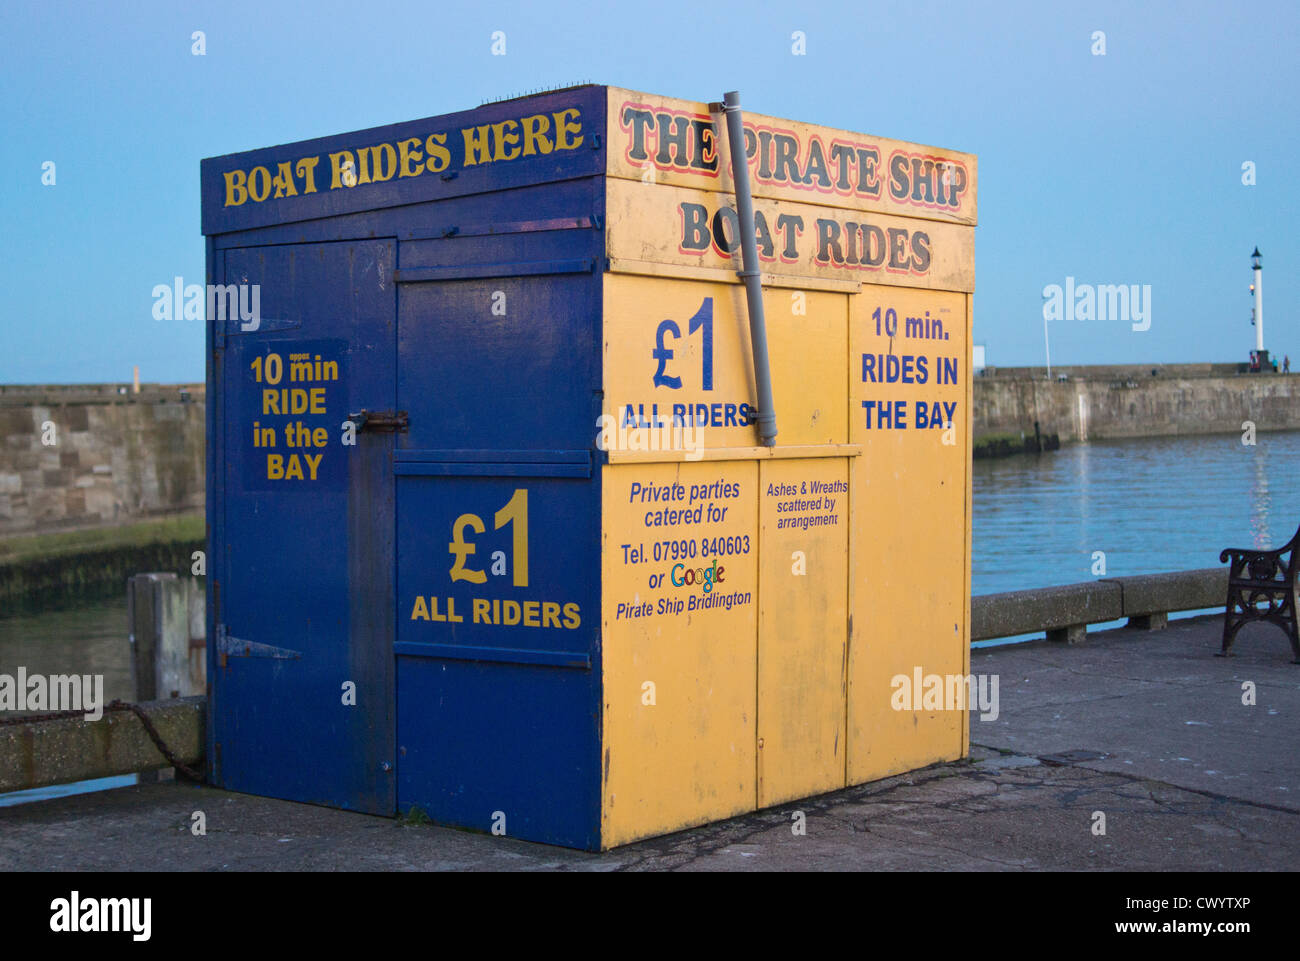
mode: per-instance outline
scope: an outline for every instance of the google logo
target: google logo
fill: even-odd
[[[704,594],[711,592],[714,585],[723,582],[724,578],[725,567],[719,567],[716,558],[710,567],[697,569],[685,569],[685,573],[679,577],[679,573],[684,569],[684,564],[678,563],[672,568],[670,577],[673,585],[678,587],[699,584],[703,585]]]

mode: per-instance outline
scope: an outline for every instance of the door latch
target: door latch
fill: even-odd
[[[358,413],[350,413],[348,418],[355,426],[356,431],[368,430],[378,432],[404,432],[408,430],[409,420],[408,411],[370,411],[363,409]]]

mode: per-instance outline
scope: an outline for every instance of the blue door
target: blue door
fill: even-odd
[[[218,328],[215,381],[219,386],[216,443],[224,447],[224,471],[216,479],[214,522],[225,529],[213,541],[224,546],[222,556],[209,559],[216,641],[212,664],[209,755],[214,783],[230,789],[387,815],[395,812],[393,628],[393,433],[357,427],[348,417],[361,411],[391,412],[394,405],[395,328],[394,242],[390,239],[228,249],[219,255],[217,282],[240,285],[247,315],[228,317]]]
[[[435,821],[519,838],[593,849],[599,846],[599,769],[600,490],[592,452],[601,400],[598,385],[600,274],[582,273],[402,284],[399,303],[398,405],[410,412],[410,430],[400,436],[394,466],[397,488],[397,669],[398,799],[401,812],[417,807]]]

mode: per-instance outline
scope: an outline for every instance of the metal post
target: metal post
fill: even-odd
[[[774,446],[777,429],[772,394],[765,321],[748,164],[745,148],[743,120],[738,91],[724,93],[724,108],[728,134],[740,232],[742,268],[738,273],[746,289],[757,396],[757,410],[753,413],[763,445]]]
[[[1044,314],[1044,326],[1045,344],[1046,356],[1047,380],[1051,381],[1050,350],[1050,343],[1048,331],[1048,319]]]

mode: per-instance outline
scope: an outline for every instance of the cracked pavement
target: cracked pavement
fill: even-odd
[[[1300,861],[1300,725],[1300,665],[1292,665],[1285,637],[1275,628],[1254,625],[1240,632],[1234,659],[1215,658],[1222,620],[1203,617],[1172,621],[1166,631],[1117,630],[1091,635],[1085,644],[1069,648],[1042,642],[972,651],[971,672],[1000,676],[1000,714],[995,722],[971,717],[971,757],[596,854],[166,781],[0,809],[0,870],[571,870],[578,871],[753,870],[1289,870]],[[206,815],[207,836],[190,834],[191,814],[200,809]],[[794,812],[803,812],[807,834],[794,834]],[[1255,705],[1243,704],[1245,683],[1254,684]],[[1104,814],[1105,834],[1093,833]]]

